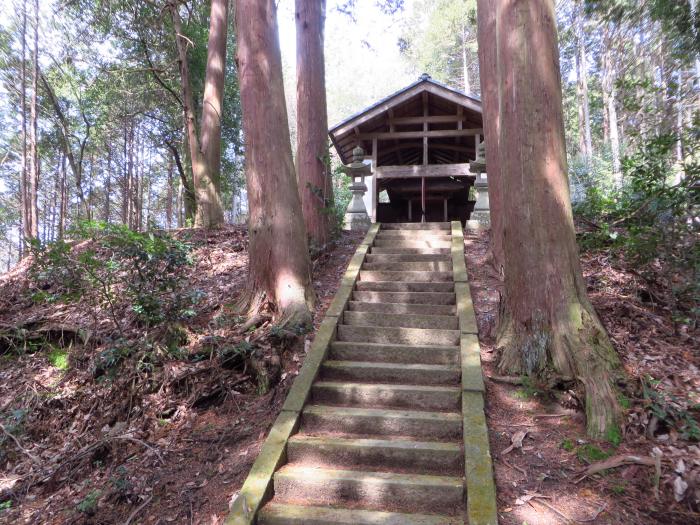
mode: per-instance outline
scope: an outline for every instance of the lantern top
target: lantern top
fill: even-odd
[[[476,155],[476,159],[470,162],[470,170],[475,173],[482,173],[486,172],[486,157],[485,159],[486,152],[485,141],[483,141],[478,144]]]

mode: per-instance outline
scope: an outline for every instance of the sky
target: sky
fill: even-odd
[[[329,125],[335,124],[381,98],[404,87],[418,78],[420,72],[412,70],[399,51],[398,42],[404,27],[403,22],[407,19],[413,8],[413,0],[406,0],[404,10],[392,15],[384,14],[377,6],[377,0],[357,0],[354,11],[354,20],[336,8],[341,0],[327,0],[325,40],[326,80]],[[294,93],[295,41],[294,0],[279,0],[278,21],[287,95]]]

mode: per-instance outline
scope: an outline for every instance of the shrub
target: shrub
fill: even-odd
[[[85,300],[96,308],[106,308],[118,330],[122,332],[123,313],[117,310],[126,302],[142,326],[153,327],[163,323],[172,323],[194,314],[192,307],[200,298],[198,291],[188,293],[183,269],[192,264],[189,246],[163,232],[135,232],[124,226],[92,221],[79,223],[71,234],[81,239],[90,239],[94,242],[82,247],[76,247],[61,240],[47,245],[33,244],[34,260],[30,274],[36,289],[32,296],[37,301],[54,301],[59,299],[68,301]]]

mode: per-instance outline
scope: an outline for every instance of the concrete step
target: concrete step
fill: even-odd
[[[455,330],[459,329],[459,319],[455,316],[425,315],[394,314],[367,312],[360,312],[346,311],[343,315],[343,323],[348,325],[359,326],[403,327],[410,328],[435,329],[440,329]]]
[[[431,292],[387,292],[365,291],[354,291],[352,299],[356,301],[368,302],[391,303],[427,304],[446,305],[455,304],[455,293]]]
[[[372,439],[349,439],[345,438],[296,435],[289,440],[287,447],[287,454],[289,463],[318,464],[336,467],[347,467],[356,470],[376,470],[378,465],[387,469],[400,469],[407,472],[422,473],[434,473],[452,475],[460,475],[462,470],[462,452],[460,446],[456,443],[425,442]]]
[[[455,346],[459,344],[459,338],[460,332],[457,330],[437,330],[410,328],[378,327],[366,327],[360,326],[338,325],[338,341],[345,341],[391,344],[430,345],[438,345]]]
[[[382,384],[330,381],[318,381],[312,385],[312,398],[314,404],[324,404],[344,406],[362,405],[374,407],[397,408],[410,408],[422,410],[431,410],[454,411],[460,409],[461,391],[458,386],[439,386]]]
[[[301,432],[308,434],[331,433],[335,435],[340,434],[370,436],[403,436],[416,439],[427,439],[433,441],[456,441],[460,439],[462,431],[462,415],[458,412],[442,412],[365,408],[339,407],[320,405],[307,405],[303,410]]]
[[[462,519],[448,516],[398,513],[357,509],[336,508],[281,504],[274,502],[269,503],[261,510],[257,521],[258,525],[465,525]]]
[[[401,363],[428,364],[459,365],[460,361],[459,346],[448,346],[426,345],[421,346],[393,344],[379,344],[375,343],[335,341],[331,345],[328,359],[344,361],[351,360],[369,362]]]
[[[413,239],[426,240],[424,239],[433,240],[451,240],[452,236],[450,231],[432,230],[413,230],[409,231],[401,230],[388,230],[382,231],[380,230],[375,238],[378,239]]]
[[[280,504],[273,501],[269,503],[261,510],[257,521],[258,525],[465,525],[462,519],[448,516],[398,513],[357,509],[352,509]]]
[[[320,376],[324,381],[344,381],[390,383],[417,385],[458,385],[461,377],[461,369],[453,365],[417,364],[326,360],[322,365]]]
[[[451,241],[447,240],[419,240],[397,239],[375,239],[374,246],[379,247],[408,248],[451,248]]]
[[[451,222],[427,222],[425,223],[382,223],[379,231],[392,230],[446,230],[451,231]]]
[[[419,304],[395,303],[378,303],[354,301],[349,301],[347,304],[349,310],[354,311],[377,312],[381,312],[397,314],[413,314],[456,315],[456,305],[441,305]]]
[[[447,254],[368,254],[364,262],[371,263],[402,262],[431,262],[436,261],[451,262],[451,255]]]
[[[370,248],[370,254],[450,254],[451,250],[448,248],[406,248],[387,246],[380,246],[378,247],[374,246]]]
[[[365,262],[362,267],[362,270],[369,271],[380,271],[384,270],[393,271],[433,271],[448,272],[452,270],[452,265],[451,261],[419,261],[417,262],[391,262],[371,263]]]
[[[453,282],[453,275],[452,271],[439,272],[421,271],[370,271],[360,270],[359,277],[361,281],[388,281],[411,282]]]
[[[283,501],[302,497],[306,501],[316,505],[361,504],[362,508],[372,510],[383,510],[389,508],[393,510],[413,511],[420,510],[429,512],[437,508],[452,510],[447,514],[454,514],[461,507],[464,494],[464,483],[461,477],[363,471],[317,468],[311,466],[288,464],[277,471],[273,477],[275,497]]]
[[[357,281],[356,288],[359,291],[378,291],[401,292],[436,292],[443,293],[454,292],[454,284],[450,282],[440,282],[430,283],[391,281]]]

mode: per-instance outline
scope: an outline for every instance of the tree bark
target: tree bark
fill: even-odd
[[[29,171],[27,175],[27,204],[27,213],[25,225],[25,239],[38,239],[38,195],[39,173],[38,132],[38,113],[37,109],[38,93],[38,81],[39,69],[38,65],[39,3],[35,0],[34,5],[34,27],[32,61],[32,93],[30,103]]]
[[[503,205],[501,173],[499,167],[499,105],[497,69],[497,48],[495,44],[497,37],[496,12],[491,0],[478,0],[477,7],[477,34],[480,78],[482,105],[482,112],[484,125],[491,227],[491,246],[494,263],[498,274],[502,276],[504,265],[503,238]]]
[[[608,23],[607,22],[603,35],[603,46],[602,67],[603,71],[602,80],[602,88],[605,105],[603,109],[607,116],[608,128],[608,138],[610,142],[612,160],[613,176],[615,182],[618,187],[621,186],[621,176],[620,145],[618,127],[618,121],[615,103],[616,95],[613,64],[612,49],[612,40]]]
[[[111,207],[111,180],[112,158],[112,149],[108,145],[107,150],[107,169],[105,189],[104,223],[110,223]]]
[[[462,42],[462,50],[461,48],[462,58],[463,80],[464,92],[468,94],[471,92],[471,86],[469,76],[468,50],[467,29],[463,25],[461,38]]]
[[[62,108],[59,101],[47,79],[40,71],[39,75],[49,98],[59,123],[60,137],[61,146],[70,166],[74,176],[79,200],[83,209],[84,217],[89,220],[91,217],[91,210],[83,189],[83,160],[87,142],[90,136],[91,125],[83,112],[82,117],[86,127],[86,131],[84,137],[80,140],[77,157],[73,151],[73,147],[71,143],[72,134],[69,121]]]
[[[275,0],[238,0],[236,11],[236,32],[238,39],[238,66],[245,141],[246,161],[245,167],[249,206],[249,267],[247,304],[251,314],[260,309],[267,300],[276,306],[276,317],[284,324],[308,324],[311,320],[311,309],[315,300],[312,287],[308,245],[292,157],[282,74],[282,69],[277,27]]]
[[[28,186],[27,174],[28,170],[27,139],[27,122],[26,99],[27,82],[26,63],[26,39],[27,17],[27,2],[24,0],[22,4],[21,43],[20,102],[20,110],[22,123],[21,130],[21,163],[20,167],[21,171],[19,179],[20,195],[20,221],[18,250],[18,254],[20,258],[24,257],[29,252],[25,248],[27,225],[29,220],[28,215]]]
[[[182,191],[182,197],[184,212],[184,218],[178,222],[178,226],[182,227],[193,223],[195,217],[196,207],[196,200],[193,186],[191,181],[187,176],[187,172],[184,166],[176,145],[170,141],[165,143],[170,150],[180,177],[180,184]]]
[[[511,375],[526,374],[543,378],[577,382],[584,389],[588,432],[591,437],[612,439],[618,437],[621,414],[613,377],[619,370],[619,360],[601,323],[587,297],[578,255],[568,185],[558,44],[553,0],[498,0],[497,4],[498,66],[498,88],[500,104],[499,153],[504,215],[505,299],[502,303],[497,343],[501,351],[499,372]]]
[[[227,33],[228,21],[228,0],[211,0],[210,27],[208,41],[208,50],[202,111],[201,142],[202,151],[207,161],[216,190],[220,193],[221,161],[221,121],[223,113],[223,103],[225,82]]]
[[[328,211],[333,199],[332,186],[329,175],[328,128],[325,83],[324,44],[325,0],[296,0],[296,26],[297,46],[296,57],[297,79],[297,143],[296,166],[303,215],[306,228],[313,248],[322,249],[330,241],[331,215]]]
[[[182,29],[182,23],[176,3],[169,3],[169,8],[175,32],[175,37],[178,54],[178,60],[181,82],[181,94],[192,168],[194,187],[197,204],[195,219],[195,226],[207,228],[215,227],[223,223],[223,209],[220,198],[207,157],[203,152],[197,133],[194,101],[187,55],[187,42]],[[221,12],[220,7],[216,9],[216,16],[212,16],[212,25],[217,31],[221,31]],[[206,78],[206,83],[215,83],[213,76],[219,74],[223,76],[223,72],[210,71],[208,58]],[[212,133],[208,138],[210,150],[217,147],[212,142],[216,142]],[[224,33],[223,39],[224,49],[222,58],[224,62],[226,37]],[[212,6],[218,4],[223,0],[213,0]],[[223,83],[218,97],[222,98],[223,88]],[[214,35],[214,39],[218,41],[219,35]],[[225,33],[225,12],[223,25]],[[219,123],[219,143],[220,141],[220,121]],[[216,59],[212,59],[212,63],[216,63]],[[215,94],[217,88],[212,88]]]
[[[579,149],[587,164],[589,164],[593,152],[592,147],[590,116],[588,96],[587,63],[587,57],[585,43],[584,18],[584,8],[582,0],[577,0],[575,7],[576,64],[577,80],[578,112],[579,142]]]

